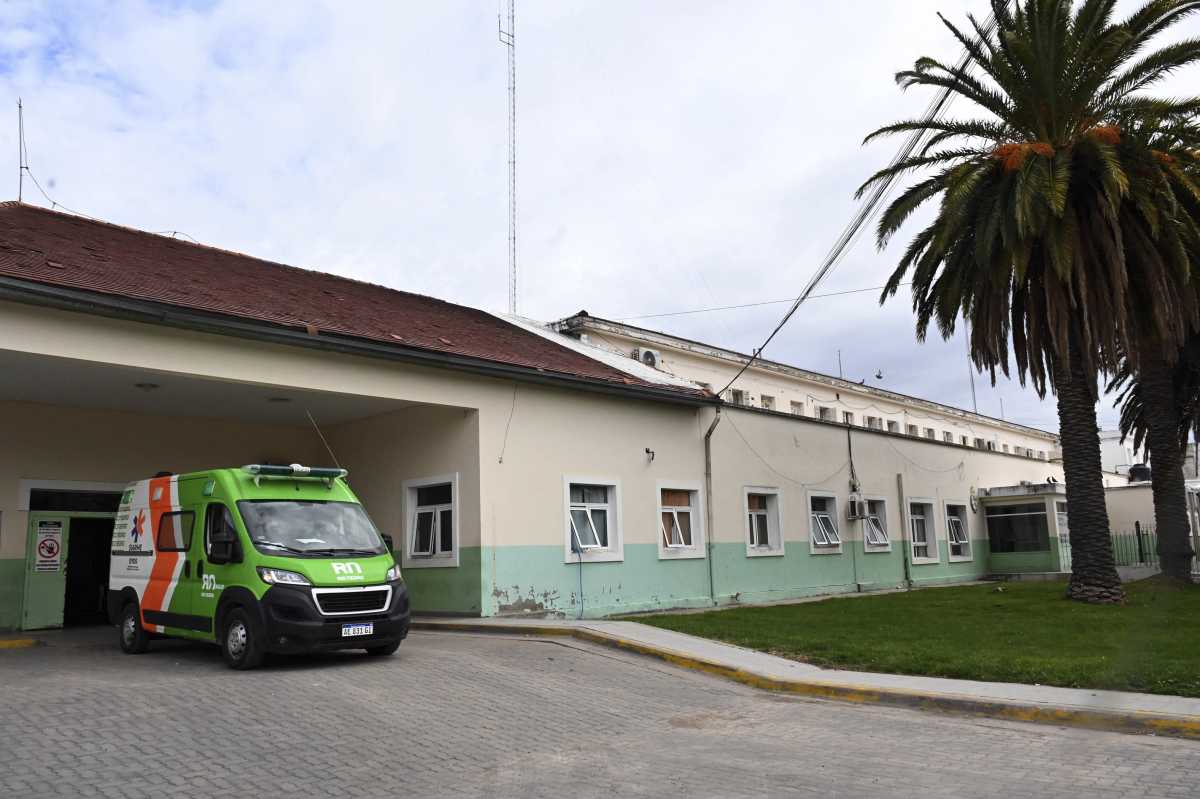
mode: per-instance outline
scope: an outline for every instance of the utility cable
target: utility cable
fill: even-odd
[[[793,302],[795,298],[786,298],[777,300],[763,301],[736,305],[720,306],[626,317],[616,319],[623,322],[638,320],[679,316],[730,310],[744,309]],[[877,286],[811,295],[808,299],[815,299],[847,295],[866,292],[883,290],[884,286]],[[908,281],[900,284],[900,286],[911,285]]]
[[[835,268],[861,233],[865,224],[874,214],[877,207],[891,191],[900,176],[894,172],[879,180],[874,186],[865,202],[832,246],[821,265],[809,280],[790,308],[760,346],[753,351],[751,356],[734,377],[718,394],[724,394],[758,358],[763,351],[794,315],[800,306]],[[928,121],[936,120],[952,102],[954,94],[952,85],[939,91],[928,107],[923,118]],[[904,144],[890,162],[889,167],[894,167],[910,157],[924,139],[926,131],[918,128],[912,132]],[[957,66],[961,70],[970,70],[971,53],[965,48]],[[987,25],[987,31],[994,29],[996,22],[993,15]]]

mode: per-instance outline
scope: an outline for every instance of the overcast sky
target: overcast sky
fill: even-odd
[[[151,231],[176,230],[209,244],[502,312],[507,307],[506,53],[497,40],[496,0],[422,3],[72,2],[11,2],[0,6],[0,98],[11,111],[0,129],[0,176],[12,175],[6,198],[17,191],[16,99],[24,98],[30,170],[57,202],[83,213]],[[517,24],[520,313],[547,321],[581,310],[616,319],[784,298],[797,294],[854,212],[853,190],[894,153],[898,140],[861,147],[862,136],[880,124],[921,114],[929,96],[898,91],[891,76],[923,54],[952,60],[958,51],[935,12],[960,20],[969,9],[986,16],[983,0],[856,0],[844,3],[519,0]],[[810,301],[766,353],[772,358],[837,375],[840,348],[846,377],[968,408],[972,407],[964,340],[915,342],[908,291],[881,309],[875,291]],[[746,351],[758,345],[787,306],[638,320],[634,323]],[[880,286],[916,225],[880,254],[866,235],[819,291],[830,292]],[[994,387],[978,376],[979,411],[1020,422],[1056,430],[1056,408],[1011,382]],[[1196,86],[1196,72],[1176,77],[1170,87]],[[1110,400],[1101,402],[1102,424],[1116,423]],[[1200,19],[1180,27],[1180,34],[1200,35]],[[25,201],[49,204],[26,182]]]

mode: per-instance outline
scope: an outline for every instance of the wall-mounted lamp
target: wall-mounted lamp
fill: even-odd
[[[134,387],[145,392],[150,392],[158,389],[161,385],[150,382],[139,382],[134,384]]]
[[[647,456],[648,462],[653,462],[655,458],[655,452],[647,447],[644,451]]]

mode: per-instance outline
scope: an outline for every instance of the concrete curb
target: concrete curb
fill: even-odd
[[[0,650],[8,650],[23,649],[37,646],[41,643],[37,639],[31,638],[13,638],[11,639],[0,639]]]
[[[1143,712],[1098,710],[986,699],[957,694],[910,691],[825,681],[777,679],[711,660],[591,630],[549,625],[528,625],[414,620],[411,625],[414,629],[439,631],[519,635],[539,637],[568,637],[652,657],[677,666],[707,673],[764,690],[865,705],[875,704],[963,714],[1008,720],[1141,734],[1150,734],[1200,740],[1200,716],[1168,716]]]

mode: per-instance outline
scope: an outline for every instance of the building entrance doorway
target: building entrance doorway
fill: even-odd
[[[78,625],[107,623],[106,598],[113,525],[121,493],[103,492],[36,491],[31,493],[21,629],[42,629]]]

